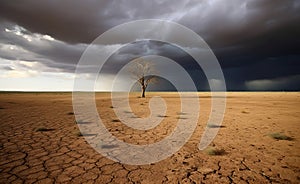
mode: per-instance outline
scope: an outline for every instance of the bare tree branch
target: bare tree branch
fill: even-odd
[[[145,97],[145,93],[146,89],[150,83],[152,83],[156,82],[157,77],[154,74],[156,73],[155,70],[154,66],[149,63],[141,58],[140,58],[136,60],[130,69],[130,73],[131,73],[133,78],[139,83],[142,91],[142,97]]]

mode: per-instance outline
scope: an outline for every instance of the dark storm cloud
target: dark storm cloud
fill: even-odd
[[[244,1],[234,0],[228,1],[214,0],[208,1],[188,0],[176,1],[149,1],[143,0],[139,1],[127,0],[96,1],[92,0],[84,1],[74,0],[70,1],[44,0],[39,1],[29,0],[25,2],[20,0],[1,1],[0,10],[0,39],[2,46],[0,50],[0,57],[9,60],[37,61],[52,68],[62,69],[62,71],[73,72],[80,56],[89,43],[105,31],[115,26],[128,21],[150,18],[154,18],[175,21],[188,27],[203,37],[215,53],[223,69],[229,89],[249,89],[249,83],[253,90],[255,85],[259,84],[258,80],[278,80],[282,81],[272,84],[291,89],[292,83],[287,82],[290,77],[292,82],[299,73],[300,47],[300,2],[296,0],[285,1],[279,0],[248,0]],[[132,58],[141,54],[161,54],[181,60],[187,66],[192,63],[191,59],[179,50],[167,44],[156,44],[150,43],[138,43],[120,51],[114,58],[115,62]],[[6,32],[5,29],[13,30],[15,26],[24,27],[21,31],[22,36]],[[14,45],[18,47],[18,51],[9,51],[7,45]],[[39,38],[43,35],[50,35],[54,40]],[[26,40],[26,36],[38,38],[30,42]],[[108,70],[115,71],[115,65],[109,65]],[[290,85],[283,85],[284,81]]]
[[[137,41],[124,46],[116,52],[109,58],[107,62],[108,64],[104,65],[104,69],[109,72],[113,72],[115,73],[124,65],[128,62],[135,59],[139,57],[150,55],[157,55],[169,58],[173,60],[178,63],[188,71],[193,70],[201,70],[201,69],[195,60],[186,52],[181,48],[175,45],[159,41],[148,40],[146,41]],[[107,70],[106,66],[111,68]],[[187,49],[189,48],[184,48]]]
[[[39,1],[29,0],[25,3],[21,0],[12,1],[8,0],[1,2],[0,11],[0,15],[4,18],[24,27],[30,31],[44,34],[48,34],[57,39],[64,41],[75,43],[89,43],[103,32],[112,27],[128,21],[149,18],[157,18],[176,21],[192,29],[204,37],[214,46],[227,46],[249,40],[257,36],[271,32],[283,26],[292,24],[299,28],[299,26],[295,25],[295,21],[299,21],[299,13],[300,3],[296,1],[266,0],[253,0],[243,1],[233,0],[224,2],[222,1],[205,1],[185,0],[178,2],[170,1],[148,1],[144,0],[138,1],[129,0],[117,1],[81,1],[77,0],[67,1],[55,1],[41,0]]]

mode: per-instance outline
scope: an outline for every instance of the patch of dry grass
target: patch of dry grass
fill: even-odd
[[[293,138],[285,135],[281,133],[275,132],[276,133],[272,133],[268,135],[274,139],[279,140],[289,140],[289,141],[293,140]]]
[[[225,150],[224,149],[220,149],[215,147],[209,147],[205,149],[206,154],[214,156],[218,156],[226,154]]]
[[[38,127],[40,128],[36,128],[35,131],[38,132],[44,132],[56,130],[52,128]]]
[[[83,134],[79,131],[77,131],[73,133],[75,134],[75,135],[79,137],[83,136]]]

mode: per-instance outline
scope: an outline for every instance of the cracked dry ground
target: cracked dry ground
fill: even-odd
[[[225,150],[225,154],[217,156],[207,154],[205,151],[199,151],[197,147],[207,121],[210,110],[210,102],[209,93],[199,93],[201,100],[201,112],[197,128],[189,141],[177,152],[172,156],[162,161],[148,165],[136,166],[117,163],[105,158],[88,145],[84,138],[78,134],[78,128],[73,119],[71,93],[0,93],[0,117],[1,121],[0,138],[0,183],[300,183],[300,128],[299,124],[300,114],[300,93],[228,93],[226,112],[223,125],[211,146]],[[151,143],[161,140],[172,132],[175,127],[180,109],[178,96],[173,93],[162,93],[158,94],[148,93],[149,96],[160,95],[165,99],[168,105],[167,113],[162,123],[152,130],[144,131],[135,131],[118,122],[112,107],[109,94],[101,93],[97,97],[97,103],[101,117],[110,132],[121,140],[135,144],[144,144]],[[137,116],[149,116],[148,102],[150,98],[142,99],[137,97],[134,93],[131,97],[131,105]],[[268,135],[275,132],[281,132],[293,138],[293,140],[275,140]]]

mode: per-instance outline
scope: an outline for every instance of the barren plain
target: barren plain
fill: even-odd
[[[0,183],[156,183],[300,183],[300,92],[228,92],[226,110],[223,122],[218,134],[207,150],[202,151],[198,150],[198,144],[209,117],[211,102],[210,93],[199,93],[201,108],[198,124],[190,140],[178,151],[168,158],[159,162],[141,166],[121,164],[108,159],[97,152],[87,143],[79,131],[73,112],[71,93],[8,93],[2,92],[0,96]],[[176,93],[159,92],[148,92],[146,98],[138,98],[138,92],[130,95],[130,104],[134,113],[141,117],[149,115],[149,99],[153,96],[161,96],[167,102],[167,111],[161,124],[153,129],[145,131],[135,131],[127,127],[119,121],[114,112],[110,97],[110,93],[96,93],[96,101],[99,114],[108,130],[119,139],[132,144],[144,144],[153,143],[162,139],[171,133],[176,126],[180,109],[180,100]]]

